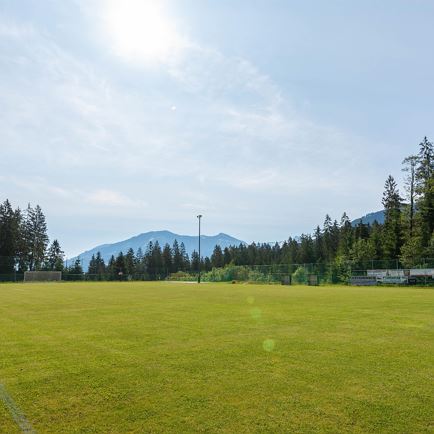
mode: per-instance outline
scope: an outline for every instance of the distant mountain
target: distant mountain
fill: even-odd
[[[375,212],[369,213],[362,217],[354,220],[351,222],[353,226],[357,226],[361,221],[365,224],[368,224],[372,225],[375,221],[380,224],[384,224],[385,218],[385,214],[384,210],[383,210]]]
[[[176,238],[179,244],[184,243],[187,252],[190,256],[193,251],[198,249],[198,236],[179,235],[168,231],[152,231],[135,236],[126,240],[111,244],[103,244],[84,252],[78,256],[82,260],[83,269],[87,270],[91,257],[99,251],[106,263],[113,254],[116,257],[121,251],[125,254],[131,247],[136,252],[140,247],[145,252],[147,245],[152,241],[153,243],[158,242],[162,248],[167,242],[171,247]],[[201,255],[206,256],[211,256],[213,250],[216,245],[220,245],[221,249],[234,245],[245,244],[244,242],[228,235],[220,232],[218,235],[213,236],[201,235]],[[68,260],[68,263],[72,263],[77,257]]]

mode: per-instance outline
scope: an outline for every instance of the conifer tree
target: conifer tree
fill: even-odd
[[[388,260],[389,259],[395,259],[399,257],[400,251],[402,244],[401,210],[401,199],[397,185],[397,184],[393,177],[390,174],[385,183],[382,203],[385,210],[385,219],[383,235],[384,245],[384,252]]]
[[[137,250],[134,261],[135,267],[135,272],[141,274],[145,272],[144,260],[144,256],[143,251],[141,247],[140,246]]]
[[[108,263],[107,268],[106,270],[108,274],[110,279],[112,280],[115,278],[116,270],[116,261],[114,255],[111,255],[111,256]]]
[[[408,218],[408,235],[407,239],[413,237],[414,219],[415,208],[416,188],[416,170],[418,162],[418,156],[412,155],[404,159],[402,163],[403,165],[402,171],[406,173],[404,180],[405,189],[408,201],[409,201]]]
[[[124,275],[126,274],[126,269],[125,258],[122,251],[121,251],[116,258],[115,263],[115,273],[118,279],[122,280]]]
[[[182,266],[181,270],[184,271],[188,271],[190,267],[190,262],[188,254],[187,254],[185,246],[183,242],[181,242],[180,248],[180,252],[182,259]]]
[[[95,259],[96,275],[97,273],[100,278],[105,272],[105,264],[104,260],[101,255],[100,251],[98,251]]]
[[[224,259],[222,250],[220,246],[216,245],[211,256],[211,263],[212,267],[216,268],[220,268],[223,267],[224,263]],[[254,266],[254,262],[250,264]]]
[[[14,211],[8,199],[6,199],[3,204],[0,204],[0,273],[9,273],[13,272],[15,264],[15,258],[18,248],[19,232],[19,220],[17,215]]]
[[[169,244],[167,242],[164,246],[162,253],[162,265],[164,274],[166,277],[171,273],[174,271],[173,263],[172,250]]]
[[[48,244],[47,227],[44,214],[38,204],[34,209],[29,204],[26,211],[24,234],[28,252],[28,259],[29,269],[32,270],[39,269],[44,260],[46,249]]]
[[[129,248],[126,255],[125,256],[125,273],[130,276],[132,276],[135,272],[135,256],[133,248]]]
[[[434,148],[432,143],[425,137],[423,141],[419,144],[418,165],[416,168],[416,191],[418,195],[417,205],[420,230],[421,241],[423,248],[428,247],[434,230]]]
[[[160,246],[158,240],[157,240],[154,245],[152,252],[152,255],[155,273],[155,277],[156,279],[160,279],[164,273],[163,268],[163,266],[162,251]]]
[[[92,254],[92,256],[89,262],[88,270],[88,274],[93,275],[93,274],[97,274],[97,270],[96,259],[94,254]]]
[[[231,263],[232,259],[231,252],[229,248],[227,247],[226,246],[223,252],[223,255],[224,265]]]
[[[57,239],[54,239],[47,251],[47,263],[49,270],[56,271],[63,271],[64,252],[62,251],[59,243]]]
[[[175,239],[173,243],[172,251],[173,253],[173,271],[176,272],[180,271],[184,269],[183,266],[184,265],[182,253],[181,253],[179,245],[177,240]]]
[[[71,274],[74,280],[82,280],[83,276],[83,269],[81,263],[81,259],[78,257],[77,257],[72,267],[68,270],[69,274]]]
[[[194,250],[191,255],[191,271],[195,273],[197,273],[199,270],[199,263],[200,263],[198,251]]]

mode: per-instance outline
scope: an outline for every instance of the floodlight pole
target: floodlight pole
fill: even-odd
[[[198,283],[200,283],[201,279],[201,221],[202,215],[199,215],[197,216],[198,220],[199,233],[198,244],[198,251],[199,256],[198,269]]]

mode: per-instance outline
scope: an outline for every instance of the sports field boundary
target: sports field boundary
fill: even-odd
[[[36,432],[24,414],[6,390],[6,389],[0,382],[0,399],[4,404],[6,408],[10,413],[13,419],[19,427],[23,433],[28,434],[36,434]]]

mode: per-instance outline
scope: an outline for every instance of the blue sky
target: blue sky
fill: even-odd
[[[384,181],[390,172],[401,181],[400,164],[404,157],[415,151],[424,134],[433,137],[434,3],[428,0],[404,1],[240,1],[181,0],[177,1],[117,0],[0,0],[0,201],[9,198],[15,206],[25,207],[28,202],[41,205],[47,216],[51,238],[58,238],[69,257],[101,243],[117,241],[145,231],[165,229],[188,234],[196,233],[196,214],[202,213],[205,234],[225,232],[247,241],[273,241],[310,231],[329,214],[338,220],[344,210],[353,218],[379,209]]]

